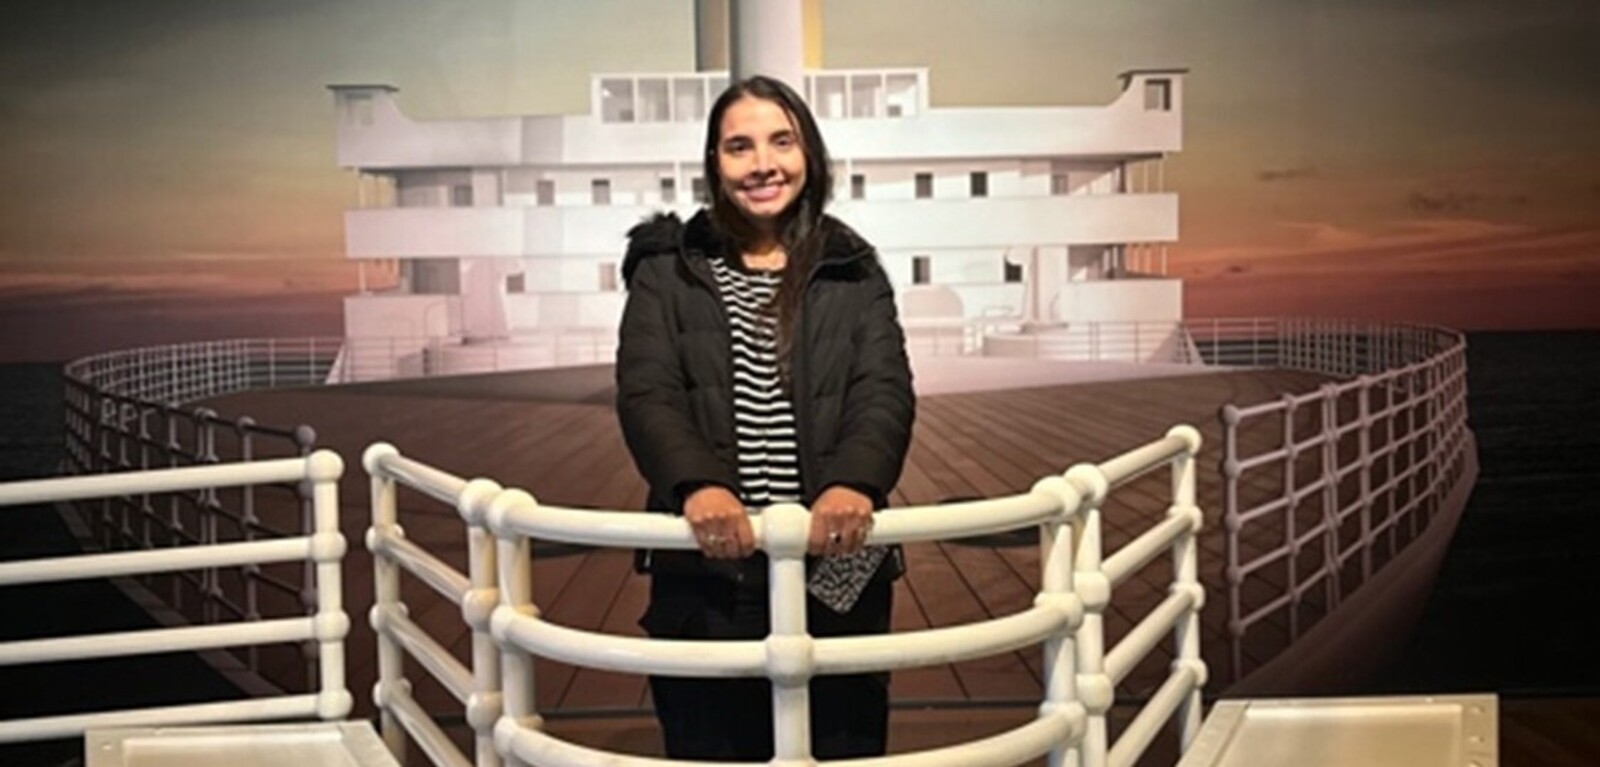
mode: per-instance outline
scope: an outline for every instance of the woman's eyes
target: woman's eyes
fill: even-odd
[[[740,154],[751,150],[754,145],[752,141],[742,140],[731,141],[724,145],[723,152],[727,154]],[[772,139],[770,143],[775,147],[782,149],[789,149],[798,145],[795,136],[783,135]]]

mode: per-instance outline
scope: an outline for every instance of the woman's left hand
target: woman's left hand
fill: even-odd
[[[838,555],[854,553],[861,549],[872,527],[873,504],[870,498],[858,491],[842,485],[833,485],[824,490],[811,507],[812,516],[808,542],[808,552],[814,555]]]

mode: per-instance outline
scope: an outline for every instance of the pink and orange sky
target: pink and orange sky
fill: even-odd
[[[1475,329],[1600,328],[1600,102],[1600,8],[1590,0],[1383,2],[1377,0],[1061,2],[1057,0],[825,2],[824,59],[830,67],[928,66],[935,105],[1100,104],[1115,97],[1117,73],[1132,67],[1188,66],[1185,149],[1168,162],[1167,185],[1182,195],[1181,240],[1171,250],[1171,271],[1184,277],[1190,316],[1304,314],[1408,320]],[[209,338],[340,333],[340,297],[356,288],[355,268],[342,258],[341,213],[355,201],[355,180],[334,165],[330,82],[383,82],[398,86],[403,109],[418,118],[583,111],[589,72],[693,69],[693,4],[688,0],[484,0],[399,4],[378,0],[231,0],[225,3],[80,0],[0,11],[0,319],[0,361],[64,359],[104,350]]]

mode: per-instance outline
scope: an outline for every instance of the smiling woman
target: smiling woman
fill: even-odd
[[[754,640],[768,634],[767,559],[756,550],[749,513],[774,503],[803,503],[810,507],[807,629],[815,637],[888,631],[893,579],[904,571],[898,550],[864,545],[874,517],[898,479],[909,443],[915,401],[892,289],[872,247],[848,227],[823,213],[832,184],[825,144],[805,103],[780,81],[758,76],[732,85],[717,101],[709,117],[704,158],[711,205],[685,223],[664,215],[634,228],[623,270],[629,289],[616,363],[619,418],[632,456],[650,486],[649,508],[683,515],[699,542],[699,552],[645,552],[640,561],[652,575],[651,603],[641,623],[653,638]],[[772,691],[766,679],[711,680],[652,677],[651,687],[668,755],[680,759],[757,761],[773,756]],[[816,677],[811,683],[812,752],[823,759],[883,754],[887,740],[887,673]]]

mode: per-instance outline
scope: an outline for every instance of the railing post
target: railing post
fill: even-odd
[[[1188,593],[1192,605],[1176,623],[1174,630],[1174,670],[1187,669],[1194,675],[1194,685],[1178,708],[1177,719],[1180,741],[1180,753],[1186,751],[1198,733],[1204,716],[1201,691],[1207,680],[1207,671],[1200,652],[1201,627],[1200,612],[1204,604],[1205,591],[1199,577],[1198,564],[1198,534],[1203,518],[1198,504],[1196,458],[1201,445],[1201,434],[1191,426],[1178,426],[1169,431],[1168,436],[1180,437],[1187,442],[1186,451],[1172,461],[1172,492],[1174,500],[1169,516],[1185,515],[1190,521],[1190,529],[1173,544],[1174,593]]]
[[[1073,537],[1077,547],[1074,557],[1074,588],[1083,604],[1083,622],[1076,639],[1077,690],[1086,712],[1086,727],[1080,750],[1084,767],[1106,767],[1109,748],[1107,715],[1114,703],[1115,690],[1104,664],[1104,613],[1110,601],[1111,585],[1102,568],[1101,506],[1109,489],[1109,483],[1097,466],[1080,464],[1069,469],[1065,476],[1084,499],[1084,507],[1073,521]]]
[[[504,712],[499,649],[492,635],[491,621],[493,612],[499,601],[495,537],[487,528],[487,516],[490,505],[504,490],[501,486],[489,480],[472,480],[463,490],[458,502],[458,511],[468,526],[468,572],[471,590],[463,596],[463,617],[473,632],[472,651],[474,690],[466,702],[466,721],[476,734],[476,767],[499,767],[501,760],[494,746],[494,726]]]
[[[205,546],[212,546],[218,544],[218,512],[220,505],[215,488],[204,488],[197,493],[196,502],[198,533],[198,544]],[[196,465],[214,465],[220,462],[215,449],[216,413],[205,408],[195,410],[197,426]],[[208,568],[201,571],[200,586],[200,621],[207,623],[216,623],[219,619],[220,578],[218,568]]]
[[[1321,388],[1322,443],[1321,448],[1323,517],[1325,528],[1323,537],[1324,547],[1324,590],[1327,603],[1325,612],[1333,610],[1342,600],[1340,530],[1342,523],[1340,504],[1340,476],[1338,456],[1339,425],[1338,404],[1338,388],[1332,384],[1324,384]]]
[[[1358,393],[1358,413],[1359,425],[1358,436],[1359,486],[1361,514],[1362,566],[1362,584],[1366,583],[1372,576],[1372,511],[1373,507],[1371,446],[1373,422],[1371,415],[1371,399],[1373,384],[1371,376],[1364,375],[1359,378]]]
[[[150,461],[150,447],[153,440],[148,419],[154,412],[148,407],[141,407],[139,413],[139,469],[146,472],[152,468]],[[151,533],[151,520],[155,513],[151,493],[145,493],[141,495],[139,504],[140,528],[139,540],[142,548],[148,550],[153,548]]]
[[[111,473],[111,445],[112,433],[116,416],[116,401],[111,394],[102,394],[99,405],[99,414],[97,420],[99,425],[96,473]],[[102,499],[100,504],[99,527],[103,545],[107,551],[116,550],[110,499]]]
[[[1261,336],[1259,320],[1252,320],[1250,337],[1251,339],[1251,352],[1252,366],[1258,367],[1262,365],[1261,361],[1260,342]]]
[[[363,464],[370,478],[371,527],[367,534],[367,546],[371,552],[374,569],[374,596],[369,621],[376,638],[378,679],[373,692],[374,702],[379,712],[379,729],[386,746],[396,759],[405,762],[406,733],[392,710],[394,696],[409,694],[409,685],[403,677],[403,650],[386,630],[387,616],[391,613],[406,614],[406,607],[401,600],[400,567],[380,550],[383,538],[404,536],[397,521],[397,490],[395,480],[387,475],[382,465],[383,458],[399,454],[391,444],[377,443],[368,448],[363,455]]]
[[[1296,441],[1295,421],[1297,406],[1293,395],[1284,394],[1282,443],[1286,454],[1284,460],[1284,487],[1282,495],[1284,502],[1284,544],[1287,549],[1285,560],[1287,565],[1285,578],[1288,598],[1289,626],[1289,637],[1291,642],[1298,639],[1300,602],[1298,564],[1300,550],[1297,520],[1297,467],[1299,453]]]
[[[490,504],[488,520],[495,537],[499,600],[492,623],[495,637],[501,649],[501,682],[503,713],[494,728],[495,749],[509,765],[521,765],[522,761],[511,752],[511,739],[519,728],[542,730],[543,722],[536,709],[534,665],[532,656],[505,639],[500,628],[506,619],[498,617],[503,613],[508,618],[516,616],[538,617],[539,611],[533,602],[531,548],[529,539],[505,528],[500,521],[506,511],[517,506],[537,505],[537,501],[523,490],[509,490],[498,495]]]
[[[810,516],[799,504],[777,504],[766,509],[762,516],[764,539],[761,543],[769,558],[769,610],[770,632],[766,640],[768,660],[767,669],[772,691],[774,750],[773,764],[811,764],[809,685],[812,675],[812,638],[807,634],[806,616],[805,555]]]
[[[136,422],[138,417],[138,408],[130,401],[125,401],[119,406],[117,427],[118,435],[118,470],[129,471],[135,468],[129,449],[129,443],[132,438],[130,425]],[[135,537],[133,531],[133,512],[131,500],[117,500],[119,512],[119,533],[123,545],[131,548]]]
[[[1241,562],[1240,539],[1243,525],[1240,508],[1239,485],[1242,469],[1238,451],[1238,431],[1241,415],[1237,405],[1230,403],[1222,407],[1221,419],[1223,424],[1223,505],[1222,514],[1225,530],[1225,580],[1229,607],[1227,629],[1230,639],[1230,683],[1244,677],[1243,658],[1243,640],[1246,627],[1243,622],[1242,587],[1243,575]]]
[[[347,545],[340,531],[337,482],[343,473],[343,462],[335,452],[321,450],[308,457],[306,479],[310,486],[314,511],[314,532],[312,536],[312,558],[316,569],[314,627],[318,651],[315,656],[318,668],[317,716],[325,720],[343,719],[350,711],[354,700],[345,686],[344,641],[349,629],[349,619],[343,609],[341,563]]]
[[[246,620],[256,621],[261,619],[258,588],[261,572],[259,564],[252,563],[243,567],[243,580]],[[260,521],[256,513],[254,485],[247,485],[241,488],[240,532],[244,542],[254,541],[256,529]],[[253,460],[254,419],[244,415],[235,422],[240,444],[240,461],[249,462]],[[252,646],[248,649],[247,658],[248,666],[253,671],[259,671],[259,648]]]
[[[297,489],[300,501],[301,521],[301,535],[312,535],[316,524],[314,495],[311,487],[302,482]],[[313,563],[308,559],[302,566],[302,581],[300,599],[303,607],[308,611],[314,608],[316,603],[316,594],[313,589],[317,573]],[[311,456],[316,439],[316,431],[309,426],[301,425],[294,429],[294,440],[302,456]],[[303,654],[308,662],[308,684],[316,685],[316,680],[311,674],[310,662],[312,658],[312,645],[304,645]]]
[[[1041,587],[1035,604],[1056,606],[1068,617],[1061,632],[1045,640],[1042,654],[1045,693],[1040,715],[1064,715],[1076,722],[1084,722],[1085,710],[1079,702],[1076,635],[1083,622],[1083,604],[1074,589],[1074,540],[1072,523],[1082,503],[1082,497],[1074,486],[1063,477],[1053,476],[1034,484],[1034,491],[1055,495],[1060,506],[1058,514],[1040,525]],[[1079,767],[1082,763],[1081,732],[1074,732],[1078,736],[1056,746],[1048,754],[1049,767]]]

